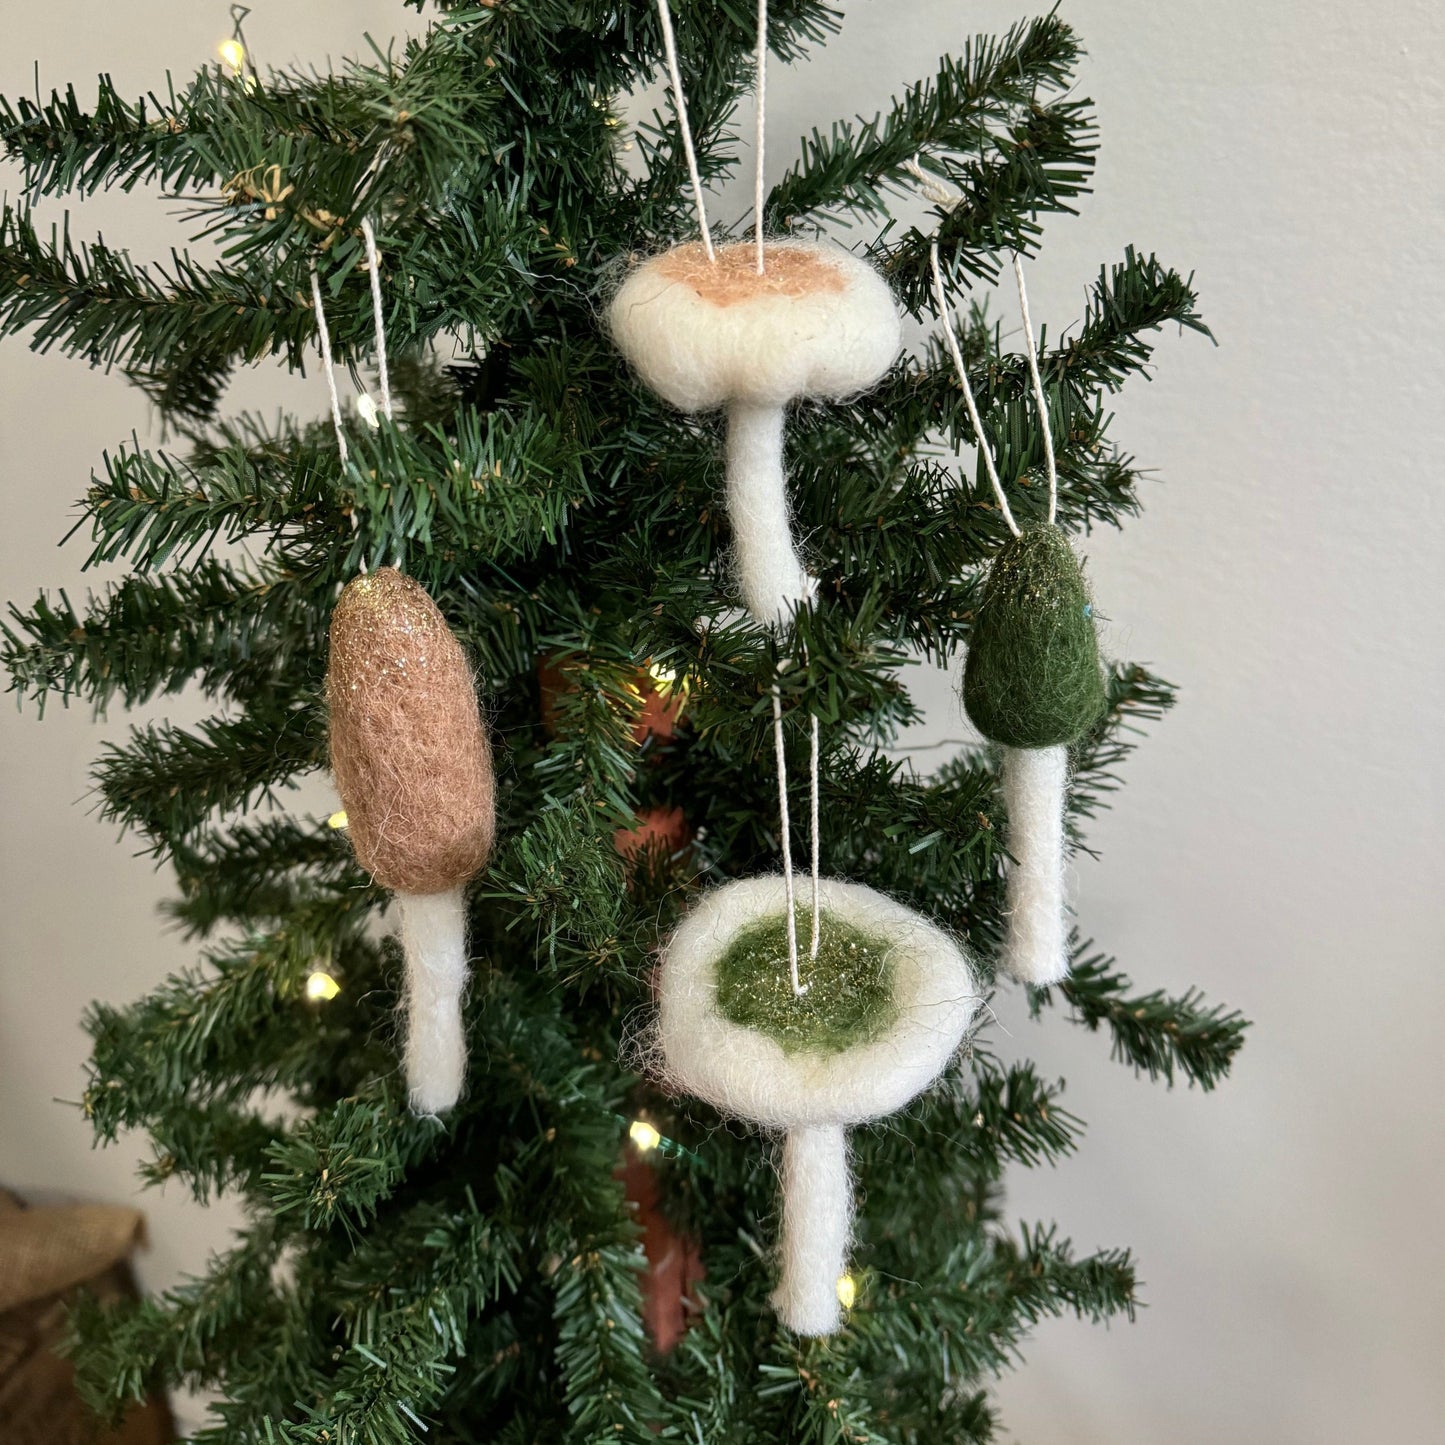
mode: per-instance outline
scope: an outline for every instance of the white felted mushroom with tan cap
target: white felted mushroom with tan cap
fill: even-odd
[[[801,398],[842,399],[876,384],[901,348],[901,319],[889,287],[870,265],[842,248],[826,243],[786,240],[711,248],[699,242],[678,246],[643,263],[628,278],[610,306],[610,324],[617,345],[647,385],[670,404],[690,414],[728,408],[727,503],[733,530],[740,587],[749,614],[769,624],[785,620],[793,607],[811,597],[816,586],[799,557],[792,534],[783,463],[784,410],[788,403]]]

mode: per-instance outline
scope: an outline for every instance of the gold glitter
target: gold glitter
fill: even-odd
[[[811,911],[805,906],[796,911],[800,977],[808,990],[798,998],[791,987],[785,913],[765,918],[740,930],[717,964],[717,1004],[723,1017],[776,1039],[786,1051],[833,1053],[883,1036],[899,1014],[893,995],[892,942],[885,937],[868,933],[826,911],[821,914],[818,958],[810,960]]]

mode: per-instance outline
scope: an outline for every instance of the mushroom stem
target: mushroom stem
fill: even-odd
[[[419,1115],[439,1114],[455,1105],[460,1095],[466,1068],[466,1048],[461,1015],[461,998],[467,980],[466,913],[462,886],[444,892],[424,894],[398,893],[406,967],[406,1015],[405,1071],[411,1107]]]
[[[822,1337],[836,1332],[842,1322],[838,1283],[845,1270],[853,1213],[853,1190],[843,1129],[835,1124],[790,1128],[785,1138],[781,1171],[783,1195],[782,1268],[771,1302],[785,1325],[799,1335]]]
[[[794,549],[783,466],[784,410],[780,406],[737,401],[730,406],[727,454],[727,485],[728,507],[735,543],[739,581],[747,610],[758,620],[769,623],[786,622],[793,607],[812,598],[816,587]]]
[[[1037,986],[1053,985],[1068,975],[1069,958],[1064,899],[1064,810],[1068,777],[1068,748],[1061,745],[1032,749],[1004,748],[1002,786],[1009,821],[1008,848],[1014,861],[1007,879],[1005,965],[1016,979]]]

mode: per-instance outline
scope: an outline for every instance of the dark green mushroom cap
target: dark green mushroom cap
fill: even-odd
[[[984,737],[1016,748],[1038,748],[1073,743],[1090,731],[1106,708],[1106,690],[1089,593],[1080,564],[1062,530],[1050,525],[1029,528],[1003,546],[994,561],[974,624],[965,667],[963,698],[967,714]]]

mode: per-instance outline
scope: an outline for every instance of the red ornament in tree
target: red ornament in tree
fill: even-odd
[[[644,851],[650,849],[668,854],[680,852],[692,842],[694,830],[680,807],[652,807],[637,813],[637,825],[631,829],[619,828],[614,835],[614,847],[627,863],[634,863]]]
[[[682,695],[670,687],[661,686],[652,672],[646,668],[636,670],[634,686],[642,701],[641,710],[633,723],[633,738],[640,745],[651,738],[663,743],[674,736],[682,711]],[[551,657],[540,659],[537,668],[543,729],[552,737],[558,732],[557,702],[560,697],[576,690],[576,684],[568,677],[577,667],[564,667]]]
[[[661,1194],[657,1173],[639,1145],[629,1145],[619,1173],[642,1230],[647,1269],[642,1281],[643,1321],[656,1350],[664,1354],[673,1349],[687,1329],[690,1319],[702,1306],[692,1292],[706,1274],[697,1242],[679,1233],[659,1208]]]

